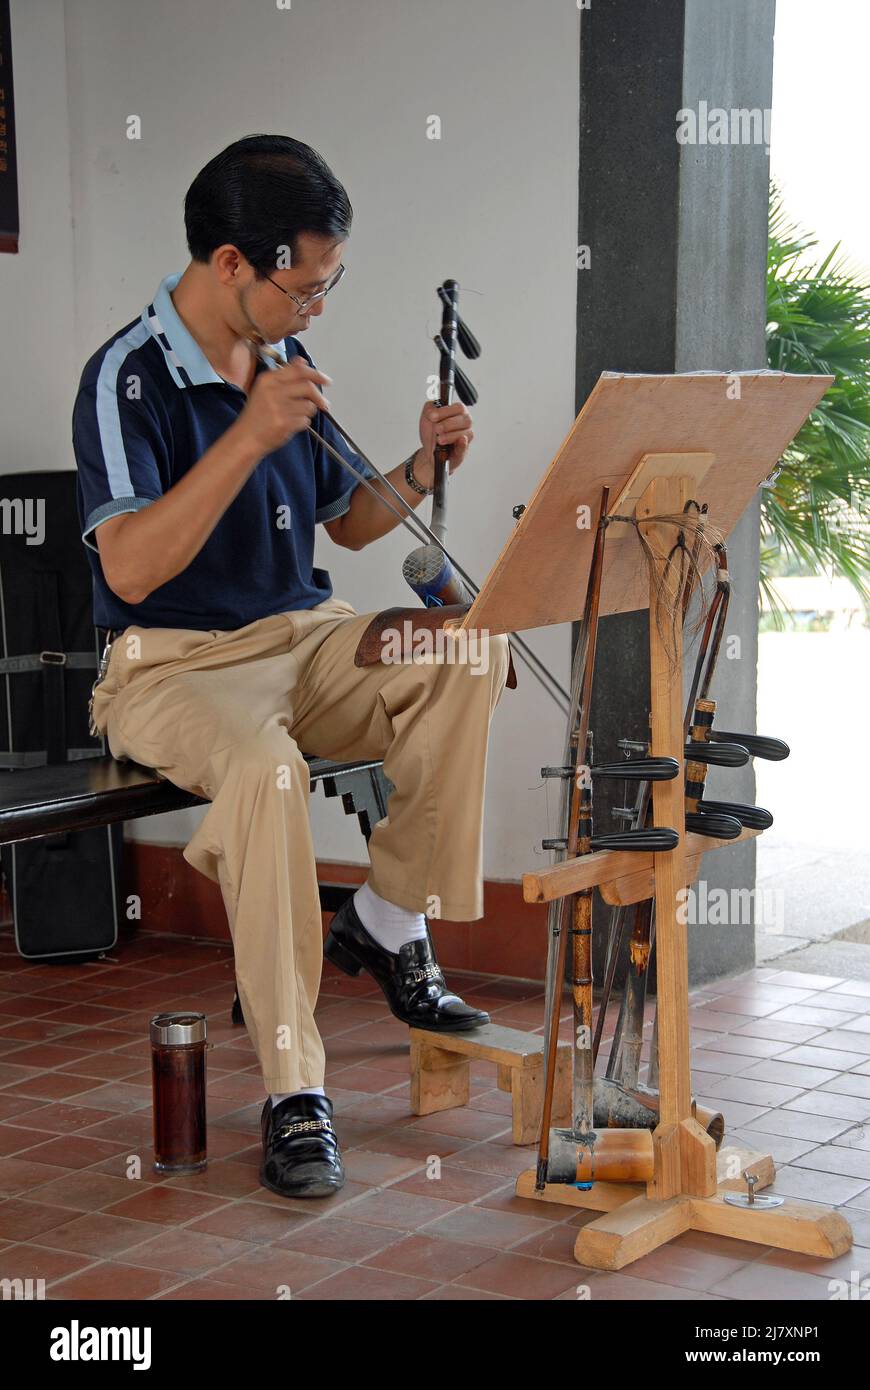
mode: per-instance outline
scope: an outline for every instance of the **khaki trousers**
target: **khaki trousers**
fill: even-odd
[[[95,692],[93,715],[114,756],[136,760],[212,803],[183,854],[189,863],[220,885],[231,932],[240,1000],[268,1093],[324,1084],[324,1048],[313,1018],[322,970],[322,929],[314,853],[308,816],[309,776],[303,754],[338,760],[380,757],[393,787],[386,818],[374,828],[369,845],[371,887],[386,900],[425,913],[435,897],[441,917],[468,921],[482,916],[482,826],[489,722],[507,676],[507,638],[490,638],[487,670],[448,661],[355,667],[354,650],[372,615],[358,616],[349,604],[333,597],[310,610],[281,613],[229,632],[129,627],[113,643],[107,675]]]

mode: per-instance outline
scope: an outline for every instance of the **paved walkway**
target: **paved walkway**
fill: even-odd
[[[760,636],[758,674],[758,730],[787,740],[792,755],[783,763],[756,762],[757,802],[774,810],[775,825],[758,840],[757,888],[780,891],[784,911],[773,932],[762,923],[757,934],[757,964],[779,961],[784,968],[809,968],[835,974],[851,973],[850,963],[863,972],[861,953],[835,950],[804,954],[807,947],[832,943],[845,931],[870,944],[870,812],[867,805],[870,782],[870,738],[862,728],[860,714],[870,682],[870,630],[827,633],[767,633]]]
[[[832,1263],[699,1233],[687,1234],[615,1275],[586,1270],[572,1260],[577,1226],[595,1216],[513,1197],[514,1176],[533,1162],[534,1151],[511,1143],[509,1102],[490,1065],[474,1065],[470,1105],[420,1119],[409,1112],[408,1030],[391,1018],[376,986],[327,971],[317,1016],[327,1043],[328,1078],[349,1179],[341,1193],[323,1203],[283,1200],[257,1184],[261,1082],[247,1035],[231,1025],[232,963],[226,947],[141,935],[117,950],[114,960],[71,968],[29,964],[16,955],[9,932],[0,937],[0,1278],[45,1278],[47,1299],[274,1300],[281,1285],[304,1300],[575,1300],[578,1285],[587,1285],[593,1299],[692,1300],[829,1299],[829,1279],[870,1278],[870,983],[760,968],[693,993],[691,1019],[695,1081],[700,1100],[726,1114],[729,1136],[772,1151],[780,1167],[775,1189],[788,1196],[840,1205],[854,1227],[855,1249]],[[209,1015],[209,1167],[203,1175],[165,1179],[151,1172],[151,1101],[147,1023],[155,1010],[176,1007],[200,1009]],[[451,981],[502,1024],[540,1030],[544,1003],[540,985],[456,973]],[[142,1176],[129,1177],[131,1154],[142,1156]]]

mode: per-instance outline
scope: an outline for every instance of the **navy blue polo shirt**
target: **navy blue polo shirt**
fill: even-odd
[[[106,584],[93,532],[108,517],[145,508],[178,482],[237,419],[247,400],[246,393],[217,374],[175,311],[170,294],[180,276],[167,277],[139,319],[123,328],[91,357],[83,372],[73,414],[73,444],[78,470],[78,498],[81,529],[94,579],[94,620],[101,627],[139,626],[231,630],[275,613],[313,607],[333,594],[328,572],[313,566],[315,525],[347,513],[356,481],[306,430],[261,460],[188,567],[135,606],[123,602]],[[361,473],[371,473],[319,411],[312,426]],[[273,346],[287,361],[297,354],[313,365],[311,358],[295,337]]]

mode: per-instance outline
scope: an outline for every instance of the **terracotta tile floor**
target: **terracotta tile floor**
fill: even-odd
[[[111,961],[74,966],[33,965],[19,958],[8,930],[0,934],[0,1277],[44,1278],[48,1299],[275,1299],[282,1287],[301,1299],[575,1299],[580,1283],[605,1300],[829,1299],[828,1279],[870,1276],[870,999],[870,984],[764,968],[696,990],[690,999],[695,1085],[700,1102],[725,1112],[729,1137],[771,1150],[779,1166],[775,1189],[790,1197],[841,1205],[856,1234],[854,1250],[830,1263],[696,1232],[682,1237],[615,1275],[582,1269],[571,1256],[577,1226],[595,1216],[513,1197],[513,1178],[532,1164],[534,1150],[511,1145],[509,1097],[496,1088],[494,1067],[474,1065],[470,1106],[419,1119],[409,1112],[406,1028],[391,1018],[376,986],[325,970],[318,1015],[328,1052],[327,1090],[334,1101],[348,1180],[342,1192],[325,1202],[283,1200],[258,1185],[261,1078],[247,1034],[229,1022],[234,973],[228,948],[142,934],[118,947]],[[151,1172],[151,1102],[147,1022],[153,1011],[177,1007],[204,1010],[209,1018],[209,1168],[201,1175],[166,1179]],[[544,996],[537,984],[453,972],[453,984],[503,1024],[541,1028]],[[141,1155],[142,1176],[130,1178],[131,1159]]]

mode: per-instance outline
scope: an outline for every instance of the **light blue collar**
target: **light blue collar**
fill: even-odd
[[[163,279],[152,303],[143,311],[142,320],[163,351],[169,369],[177,385],[183,388],[190,385],[227,384],[211,365],[198,343],[183,323],[174,306],[171,296],[181,277],[178,272]],[[283,341],[270,345],[286,361],[286,347]]]

